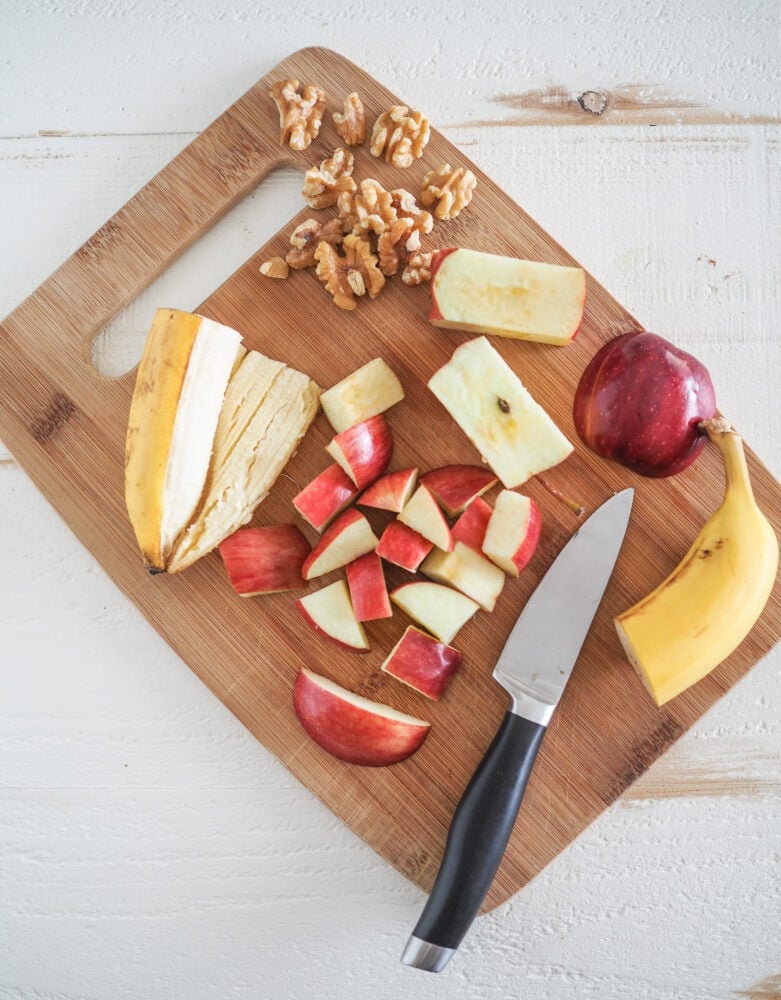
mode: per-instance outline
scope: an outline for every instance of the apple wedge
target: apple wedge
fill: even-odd
[[[532,476],[560,463],[573,451],[573,446],[527,390],[509,366],[485,337],[477,337],[463,344],[455,351],[450,361],[436,372],[429,382],[429,387],[466,434],[507,488],[519,486]]]
[[[575,335],[582,319],[586,290],[583,269],[524,260],[461,248],[447,248],[434,252],[431,264],[431,307],[429,317],[434,326],[562,345],[569,343]]]
[[[377,620],[392,617],[392,612],[380,557],[374,552],[369,552],[348,564],[345,571],[351,600],[356,619],[360,622]]]
[[[415,572],[424,558],[433,549],[433,543],[429,541],[412,529],[397,520],[389,523],[381,535],[376,551],[377,555],[389,562],[411,572]]]
[[[459,591],[441,584],[427,581],[414,581],[398,587],[390,593],[391,601],[425,629],[443,642],[449,644],[461,628],[479,610],[479,605]]]
[[[399,521],[409,527],[439,548],[449,552],[453,547],[453,541],[450,528],[439,506],[430,491],[424,486],[419,486],[397,517]]]
[[[298,528],[290,523],[240,529],[219,543],[219,550],[232,586],[239,595],[246,597],[304,588],[306,584],[302,576],[302,566],[310,551],[310,544]]]
[[[461,652],[412,626],[408,626],[403,635],[381,666],[382,670],[432,700],[439,700],[462,661]]]
[[[378,541],[364,515],[354,508],[350,508],[337,517],[326,530],[302,566],[302,574],[305,580],[310,580],[346,565],[362,555],[375,549]]]
[[[318,475],[293,498],[293,504],[300,515],[318,532],[323,531],[332,520],[347,507],[360,492],[338,463],[333,463]]]
[[[362,625],[356,619],[351,602],[347,585],[344,580],[339,580],[322,589],[297,599],[295,605],[306,621],[320,634],[342,648],[357,652],[367,652],[370,647]]]
[[[531,559],[536,549],[540,537],[542,520],[539,508],[533,499],[511,491],[505,490],[499,494],[485,534],[482,549],[488,558],[510,576],[517,577]]]
[[[423,574],[438,583],[448,584],[478,603],[486,611],[492,611],[504,585],[505,575],[499,567],[461,542],[456,542],[453,550],[447,553],[435,548],[424,561],[420,569]]]
[[[367,487],[382,475],[387,468],[393,453],[393,438],[389,427],[384,417],[380,414],[350,427],[336,435],[326,447],[326,451],[342,468],[359,489]]]
[[[465,510],[454,524],[452,528],[452,535],[455,542],[460,541],[479,554],[482,554],[482,548],[488,524],[493,512],[493,508],[479,496]]]
[[[425,485],[449,517],[456,517],[461,513],[477,498],[493,487],[497,482],[497,477],[493,472],[483,466],[457,464],[441,467],[427,472],[420,477],[420,484]]]
[[[404,391],[397,377],[388,364],[381,358],[376,358],[355,371],[323,393],[320,399],[325,414],[337,434],[390,408],[404,398]]]
[[[396,513],[400,512],[410,498],[415,488],[419,469],[415,467],[402,469],[386,474],[369,486],[361,495],[357,502],[362,506],[391,511]]]
[[[295,712],[308,735],[324,750],[349,763],[375,767],[395,764],[411,756],[421,747],[431,729],[429,723],[353,693],[330,680],[302,667],[294,686],[293,699]]]

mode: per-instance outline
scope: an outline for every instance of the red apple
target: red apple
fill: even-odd
[[[411,618],[444,643],[450,643],[460,629],[479,610],[479,605],[461,592],[445,585],[427,581],[414,581],[395,588],[390,595],[392,602],[408,614]]]
[[[382,670],[433,700],[439,700],[453,676],[461,664],[462,656],[461,652],[412,626],[408,626],[401,638],[382,665]]]
[[[451,551],[454,545],[450,528],[439,506],[426,486],[419,486],[402,510],[398,515],[398,520],[409,527],[444,551]]]
[[[393,521],[388,524],[380,538],[376,551],[377,555],[389,562],[411,572],[415,572],[424,558],[433,549],[433,544],[415,531],[398,521]]]
[[[385,582],[381,559],[375,552],[368,552],[346,566],[346,576],[355,617],[360,622],[382,619],[392,617],[392,611]]]
[[[493,562],[510,576],[517,577],[531,559],[536,549],[540,537],[542,520],[539,508],[533,499],[505,489],[499,495],[485,535],[482,550]]]
[[[320,634],[342,648],[357,652],[365,652],[369,650],[369,644],[362,625],[356,619],[351,602],[347,586],[344,580],[339,580],[332,584],[296,600],[295,605],[307,622]]]
[[[317,476],[293,498],[293,504],[301,516],[318,532],[322,531],[333,519],[338,514],[347,507],[360,491],[339,465],[334,463]]]
[[[373,551],[377,545],[377,539],[364,515],[354,508],[349,508],[336,519],[325,531],[317,544],[303,563],[302,574],[305,580],[320,576],[346,565],[367,552]]]
[[[452,536],[455,541],[460,541],[478,553],[482,553],[482,547],[487,527],[493,511],[492,507],[479,496],[464,511],[452,527]]]
[[[473,465],[450,465],[431,470],[420,477],[420,483],[426,486],[449,517],[455,517],[461,513],[477,498],[493,487],[497,482],[497,477],[492,471],[484,467]]]
[[[385,472],[393,453],[393,439],[388,423],[383,415],[378,414],[337,434],[326,447],[326,450],[343,469],[359,489],[364,489],[377,479]]]
[[[298,589],[306,586],[302,573],[302,566],[310,551],[309,542],[294,524],[283,524],[261,527],[253,527],[241,529],[224,539],[218,547],[232,586],[240,596],[250,596]]]
[[[398,513],[408,501],[414,490],[419,469],[415,467],[398,470],[387,474],[373,483],[362,493],[358,503],[363,506],[386,510]]]
[[[586,445],[602,457],[612,459],[639,474],[652,477],[666,477],[682,471],[697,458],[707,439],[699,424],[715,415],[716,407],[715,395],[709,372],[695,357],[679,349],[658,335],[641,331],[621,335],[606,343],[591,360],[582,374],[574,399],[574,418],[576,430]]]
[[[294,687],[293,698],[295,711],[304,729],[314,741],[329,753],[349,763],[367,766],[386,766],[405,760],[419,749],[430,731],[430,724],[424,721],[400,712],[386,705],[374,702],[347,690],[330,680],[303,667],[299,673]]]

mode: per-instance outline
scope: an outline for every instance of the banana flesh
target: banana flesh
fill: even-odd
[[[681,563],[653,592],[613,620],[625,651],[658,706],[663,705],[708,674],[738,647],[760,616],[773,589],[778,565],[778,543],[773,529],[755,503],[741,439],[725,420],[717,418],[703,423],[710,439],[719,448],[725,464],[726,484],[723,501],[704,526]]]
[[[127,508],[146,566],[152,572],[177,572],[189,566],[248,520],[285,467],[318,410],[320,389],[309,377],[242,345],[239,333],[205,318],[173,310],[157,310],[139,368],[128,424],[125,483]]]

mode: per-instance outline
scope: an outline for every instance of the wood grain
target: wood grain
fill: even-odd
[[[8,318],[0,329],[0,436],[37,485],[129,597],[197,674],[255,735],[336,813],[391,863],[424,889],[433,883],[452,809],[504,711],[504,696],[490,680],[490,668],[525,600],[578,521],[534,482],[527,489],[543,507],[547,529],[538,558],[524,578],[508,585],[493,616],[482,615],[459,635],[466,662],[443,703],[432,707],[375,672],[405,623],[400,619],[370,626],[373,653],[357,658],[306,642],[304,661],[342,683],[433,721],[433,735],[409,762],[384,770],[354,769],[325,755],[305,738],[291,710],[290,688],[302,659],[301,627],[288,596],[240,602],[228,588],[219,560],[214,554],[178,578],[150,578],[144,573],[125,514],[122,493],[123,442],[133,378],[101,379],[89,363],[89,345],[96,332],[208,227],[277,165],[293,162],[302,169],[328,155],[337,141],[329,119],[311,150],[297,156],[277,145],[277,113],[266,95],[269,83],[290,75],[318,81],[329,93],[329,112],[340,106],[343,94],[358,88],[372,116],[398,100],[356,67],[324,49],[297,52],[264,78],[175,159]],[[612,615],[650,589],[679,560],[702,521],[720,498],[723,472],[712,449],[689,471],[671,481],[644,481],[577,448],[572,458],[548,477],[590,509],[625,484],[636,487],[636,509],[620,563],[540,756],[513,839],[488,901],[490,907],[505,899],[531,878],[624,790],[774,644],[779,632],[779,589],[747,642],[712,675],[660,712],[651,704],[622,655],[610,622]],[[396,463],[429,466],[477,457],[427,391],[424,382],[465,337],[429,328],[426,291],[391,282],[380,298],[347,315],[333,308],[311,272],[273,283],[257,275],[260,261],[285,249],[286,234],[309,210],[303,212],[204,303],[201,311],[242,331],[249,346],[289,361],[326,385],[379,354],[399,372],[408,398],[388,415],[396,438]],[[590,277],[586,313],[578,340],[565,350],[503,341],[495,345],[572,440],[571,397],[578,377],[594,350],[609,337],[640,325]],[[470,211],[455,223],[439,226],[432,237],[436,245],[456,244],[567,264],[572,258],[473,165],[480,182]],[[322,414],[256,519],[261,523],[291,518],[290,498],[326,463],[322,447],[331,435]],[[402,173],[357,150],[355,173],[416,190],[425,169],[442,161],[468,162],[436,132],[422,162]],[[753,454],[748,455],[759,504],[778,521],[778,486]]]

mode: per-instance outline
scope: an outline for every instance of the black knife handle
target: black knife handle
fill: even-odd
[[[431,893],[413,933],[416,938],[442,948],[456,949],[476,916],[493,880],[506,848],[543,735],[545,727],[508,711],[495,737],[470,781],[455,811],[447,838],[443,860]]]

